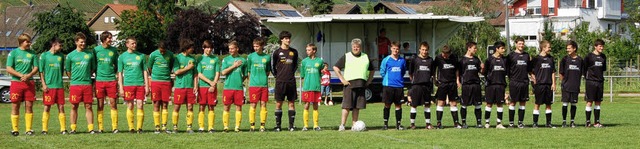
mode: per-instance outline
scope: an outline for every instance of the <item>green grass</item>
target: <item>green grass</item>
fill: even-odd
[[[79,111],[78,130],[80,134],[63,136],[56,133],[59,129],[57,117],[57,110],[52,110],[49,125],[50,135],[40,135],[41,123],[42,104],[38,101],[34,106],[34,121],[33,128],[38,134],[31,136],[24,135],[24,117],[20,119],[20,136],[14,138],[10,134],[10,123],[9,118],[10,104],[0,104],[0,126],[0,141],[0,148],[67,148],[72,147],[95,148],[209,148],[213,147],[232,148],[337,148],[346,146],[362,148],[398,148],[410,146],[417,146],[431,148],[570,148],[634,148],[640,145],[637,139],[637,135],[640,131],[640,126],[637,122],[637,108],[640,104],[640,98],[619,98],[611,102],[603,102],[602,122],[607,126],[599,129],[593,128],[564,128],[550,129],[544,128],[508,129],[504,130],[471,128],[463,130],[451,128],[451,117],[446,107],[442,124],[449,127],[442,130],[407,130],[403,131],[389,130],[385,131],[379,130],[381,126],[382,104],[369,104],[366,110],[361,112],[361,119],[367,123],[369,131],[363,132],[338,132],[340,106],[320,106],[320,125],[324,130],[320,132],[277,132],[253,133],[246,131],[249,127],[247,114],[248,106],[243,107],[242,133],[221,133],[222,126],[221,119],[221,105],[217,106],[215,128],[218,132],[211,134],[189,134],[185,133],[171,134],[154,134],[148,130],[153,130],[152,108],[150,104],[145,105],[145,128],[147,132],[143,134],[131,134],[124,132],[117,134],[102,134],[92,135],[83,133],[87,131],[83,107]],[[126,130],[125,105],[119,104],[119,130]],[[576,121],[578,125],[584,125],[584,101],[580,101]],[[561,121],[560,110],[561,104],[557,103],[553,105],[554,114],[553,121],[557,126]],[[273,113],[274,105],[271,101],[268,106],[269,111],[267,125],[268,130],[274,127]],[[296,103],[297,111],[296,124],[298,128],[302,127],[302,106]],[[409,126],[409,107],[403,106],[403,122],[404,126]],[[180,112],[179,128],[185,130],[185,107]],[[525,124],[531,124],[532,101],[528,104]],[[109,112],[105,111],[105,129],[111,129]],[[419,112],[417,122],[420,127],[424,126],[423,114]],[[69,120],[70,105],[66,104],[67,120]],[[234,114],[231,114],[230,127],[234,127]],[[492,117],[492,124],[495,124],[495,111]],[[473,112],[469,112],[469,118],[474,119]],[[287,126],[286,117],[283,121],[283,126]],[[505,108],[505,119],[509,118]],[[197,129],[197,118],[193,123]],[[432,116],[435,122],[435,111]],[[543,115],[540,120],[545,120]],[[395,118],[392,113],[391,119]]]

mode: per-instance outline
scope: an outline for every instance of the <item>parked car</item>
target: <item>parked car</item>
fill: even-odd
[[[9,103],[11,102],[10,97],[10,82],[11,78],[3,77],[1,77],[0,80],[0,103]]]

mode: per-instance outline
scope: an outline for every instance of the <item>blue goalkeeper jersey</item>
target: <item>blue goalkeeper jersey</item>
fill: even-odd
[[[393,59],[391,55],[383,59],[383,60],[380,67],[380,75],[382,76],[383,80],[382,84],[383,86],[394,87],[404,87],[403,82],[404,81],[403,76],[405,75],[406,69],[406,63],[404,58],[400,57],[397,58],[399,59]]]

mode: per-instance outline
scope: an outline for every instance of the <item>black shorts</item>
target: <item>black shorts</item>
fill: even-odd
[[[601,102],[603,97],[603,82],[593,81],[587,80],[585,83],[585,101],[592,101]]]
[[[342,108],[345,109],[364,109],[366,108],[366,104],[365,93],[366,88],[362,87],[358,88],[352,88],[348,86],[346,86],[343,91],[343,95]]]
[[[437,100],[446,100],[448,96],[449,100],[450,101],[457,101],[458,99],[458,94],[457,83],[455,82],[450,82],[448,83],[440,83],[436,92],[436,96]]]
[[[403,101],[404,96],[404,92],[403,88],[399,87],[400,88],[394,87],[389,87],[385,86],[384,88],[383,86],[383,93],[382,95],[383,101],[385,104],[389,104],[393,103],[397,105],[401,104],[402,99]]]
[[[433,85],[431,84],[415,84],[417,85],[412,85],[412,86],[409,92],[409,96],[410,96],[412,100],[410,104],[413,107],[430,104],[432,98],[431,94],[433,90]]]
[[[288,101],[295,101],[297,98],[297,94],[296,83],[294,82],[276,82],[275,89],[274,97],[276,101],[284,101],[286,96]]]
[[[510,100],[512,102],[525,102],[529,100],[529,83],[527,82],[523,82],[511,81],[509,85],[510,94],[509,92]]]
[[[480,84],[463,84],[462,87],[462,92],[461,99],[462,97],[461,104],[462,106],[479,105],[483,104],[482,103],[482,97],[481,92],[482,92]]]
[[[562,91],[562,102],[564,102],[577,103],[578,101],[578,94],[579,94],[578,92],[574,92]]]
[[[535,104],[540,105],[544,104],[549,105],[551,105],[553,102],[553,92],[551,89],[551,85],[543,84],[545,85],[534,85],[534,92],[535,100]]]
[[[505,102],[504,98],[505,96],[505,85],[490,85],[485,88],[485,92],[486,102],[489,104],[501,104]]]

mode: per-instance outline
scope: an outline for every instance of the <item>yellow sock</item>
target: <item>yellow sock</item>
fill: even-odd
[[[172,124],[175,126],[179,125],[178,124],[179,113],[174,111],[173,113],[172,111]]]
[[[113,108],[110,112],[111,117],[112,129],[112,130],[116,130],[118,127],[118,112],[117,110],[113,110]]]
[[[223,124],[224,128],[228,128],[229,122],[229,115],[230,115],[228,111],[224,111],[223,114]]]
[[[252,126],[251,126],[253,129],[255,122],[255,116],[256,112],[254,107],[250,107],[249,114],[249,121]]]
[[[309,110],[303,110],[303,124],[306,129],[308,126],[309,112]]]
[[[154,111],[153,114],[154,126],[160,126],[160,112],[158,112]]]
[[[58,117],[60,126],[60,130],[61,132],[66,130],[66,118],[64,113],[59,113]]]
[[[11,117],[12,131],[16,132],[19,131],[18,125],[19,121],[19,115],[13,115],[12,113]]]
[[[208,115],[208,129],[210,130],[214,128],[214,122],[215,114],[213,110],[209,110]]]
[[[187,126],[191,126],[193,122],[194,117],[193,119],[194,114],[193,111],[188,111],[187,114],[187,123],[186,121],[187,125]]]
[[[134,129],[134,117],[133,110],[131,109],[127,109],[126,114],[127,122],[129,129],[129,130]]]
[[[267,112],[266,108],[261,108],[260,114],[260,118],[261,124],[267,123],[266,122],[267,116]]]
[[[26,131],[28,131],[32,130],[32,123],[33,117],[33,113],[26,113],[25,116],[26,127]]]
[[[47,131],[48,133],[48,128],[49,116],[50,116],[49,112],[43,112],[42,123],[42,131]]]
[[[205,117],[203,116],[205,116],[204,111],[199,111],[198,116],[198,124],[200,129],[204,129],[204,121]]]
[[[103,121],[103,112],[105,111],[97,111],[97,118],[98,126],[98,130],[104,130]]]
[[[319,111],[317,110],[313,110],[313,117],[314,121],[313,119],[314,127],[314,128],[317,127],[319,127],[318,122],[319,122],[318,117],[319,119]]]
[[[71,131],[75,131],[77,128],[77,124],[71,124],[70,127]]]
[[[241,123],[242,117],[242,112],[240,111],[236,111],[235,114],[235,121],[236,123],[235,128],[239,128]]]
[[[161,114],[162,116],[162,125],[166,125],[168,120],[168,111],[167,109],[163,109]]]
[[[137,112],[137,128],[138,130],[142,128],[144,120],[144,111],[142,109],[138,109]]]
[[[88,127],[89,132],[90,131],[94,130],[94,124],[88,124],[87,129]]]

